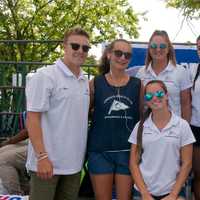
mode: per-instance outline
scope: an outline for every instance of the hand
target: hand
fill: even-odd
[[[176,200],[177,198],[174,194],[170,194],[165,197],[160,200]]]
[[[146,193],[142,195],[142,200],[154,200],[154,198],[149,194],[151,193]]]
[[[53,167],[52,163],[49,159],[48,157],[44,159],[43,159],[39,161],[38,160],[37,167],[37,177],[38,175],[41,179],[46,180],[52,178],[53,174]]]

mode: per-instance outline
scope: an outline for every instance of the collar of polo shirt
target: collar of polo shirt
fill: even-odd
[[[173,71],[175,67],[174,64],[173,66],[171,62],[169,62],[165,69],[164,68],[163,73],[165,71],[166,72]],[[150,63],[147,68],[147,70],[146,68],[147,72],[152,72],[153,71],[152,64],[153,63]]]
[[[166,127],[163,128],[166,129],[173,127],[171,126],[176,126],[179,122],[179,120],[177,116],[172,112],[170,113],[172,114],[169,122]],[[146,129],[147,128],[153,129],[154,125],[153,127],[154,122],[152,120],[152,112],[144,123],[143,125]]]
[[[57,65],[59,69],[67,76],[69,76],[74,77],[75,75],[71,72],[67,66],[68,65],[65,65],[61,59],[58,59],[56,62],[56,67]],[[82,69],[81,68],[79,78],[77,79],[84,79],[85,81],[86,77],[84,75],[84,73]]]

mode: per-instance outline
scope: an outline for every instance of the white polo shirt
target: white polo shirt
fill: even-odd
[[[42,68],[30,79],[26,89],[27,105],[27,111],[37,112],[41,112],[41,128],[42,126],[44,145],[49,157],[53,164],[53,174],[73,174],[79,172],[83,165],[86,148],[87,135],[89,100],[89,86],[87,78],[83,75],[82,71],[78,79],[59,58],[54,65]],[[37,171],[37,162],[33,148],[31,143],[29,143],[28,150],[28,156],[26,165],[28,170]]]
[[[137,73],[136,76],[142,80],[145,86],[149,81],[154,80],[160,80],[164,82],[167,87],[169,95],[169,104],[170,110],[171,110],[176,114],[180,116],[181,116],[180,94],[180,92],[184,90],[192,87],[192,83],[188,72],[184,67],[180,65],[176,65],[176,67],[169,62],[169,63],[165,69],[160,73],[156,75],[150,63],[147,70],[145,66],[141,67]]]
[[[195,126],[200,127],[200,74],[196,80],[195,84],[195,88],[193,91],[193,89],[191,90],[192,96],[192,111],[191,124]],[[190,70],[192,82],[193,82],[196,74],[198,65],[197,63],[192,63],[194,64],[190,64],[189,70]]]
[[[184,146],[195,142],[195,139],[189,125],[186,120],[179,117],[172,113],[171,119],[167,125],[160,131],[156,126],[152,120],[151,114],[149,117],[143,124],[143,149],[142,160],[140,166],[139,166],[146,185],[149,192],[154,195],[158,196],[170,193],[174,184],[175,184],[177,175],[180,169],[180,149]],[[139,123],[137,123],[129,138],[129,143],[137,144],[137,132]]]

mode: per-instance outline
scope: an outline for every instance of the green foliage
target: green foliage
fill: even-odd
[[[52,63],[63,54],[61,41],[62,41],[65,30],[76,26],[80,26],[90,33],[92,43],[98,43],[104,41],[110,41],[122,34],[129,35],[130,38],[138,36],[138,16],[132,9],[127,0],[44,0],[0,0],[0,40],[18,40],[18,42],[4,42],[0,41],[0,61],[36,61],[48,63]],[[11,85],[12,75],[14,73],[21,73],[24,75],[32,69],[39,67],[39,65],[4,65],[0,64],[0,85]],[[84,70],[93,74],[97,74],[97,69],[93,67],[89,68],[85,67]],[[95,58],[89,57],[86,63],[96,66]],[[11,103],[9,96],[5,92],[0,95],[10,100],[1,102],[0,103]],[[25,41],[19,42],[19,40],[27,40],[31,41],[36,40],[39,42],[27,42]],[[47,40],[57,40],[54,42],[46,43]],[[21,106],[17,105],[20,101],[16,104],[16,108],[10,110],[15,110]],[[7,105],[0,106],[0,111],[3,106],[8,110]],[[18,94],[15,95],[18,99]]]
[[[181,10],[186,17],[191,18],[199,19],[200,15],[200,0],[167,0],[167,5],[175,8],[181,9]]]
[[[65,0],[67,1],[59,0],[0,0],[0,36],[1,40],[62,40],[64,31],[72,27],[77,25],[82,27],[91,34],[92,41],[99,42],[113,39],[122,32],[126,33],[131,37],[137,37],[138,35],[137,28],[138,20],[137,16],[128,3],[128,0],[106,0],[102,1],[86,0]],[[59,43],[45,44],[43,45],[34,43],[30,45],[26,43],[20,44],[13,44],[9,43],[10,46],[0,45],[0,60],[32,60],[51,62],[54,58],[59,56],[60,52],[60,48],[57,48]]]
[[[87,58],[85,63],[83,64],[87,66],[82,67],[84,68],[82,69],[89,75],[94,75],[94,76],[98,74],[98,64],[96,59],[95,56],[91,55],[93,56],[90,56]],[[91,78],[90,76],[89,78]]]

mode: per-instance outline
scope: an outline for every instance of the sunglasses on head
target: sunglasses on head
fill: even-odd
[[[161,90],[157,91],[155,93],[147,92],[144,96],[145,101],[151,101],[155,95],[158,99],[162,99],[165,95],[165,92]]]
[[[115,56],[119,58],[123,56],[124,54],[125,59],[129,60],[131,57],[133,55],[129,52],[124,52],[120,50],[114,50],[113,52]]]
[[[160,43],[159,45],[155,43],[151,43],[150,46],[152,49],[157,49],[159,47],[161,49],[163,49],[167,48],[167,44],[164,43]]]
[[[83,52],[87,53],[91,47],[87,45],[81,45],[77,43],[68,43],[70,44],[72,49],[75,51],[79,50],[80,48],[81,47],[83,51]]]

